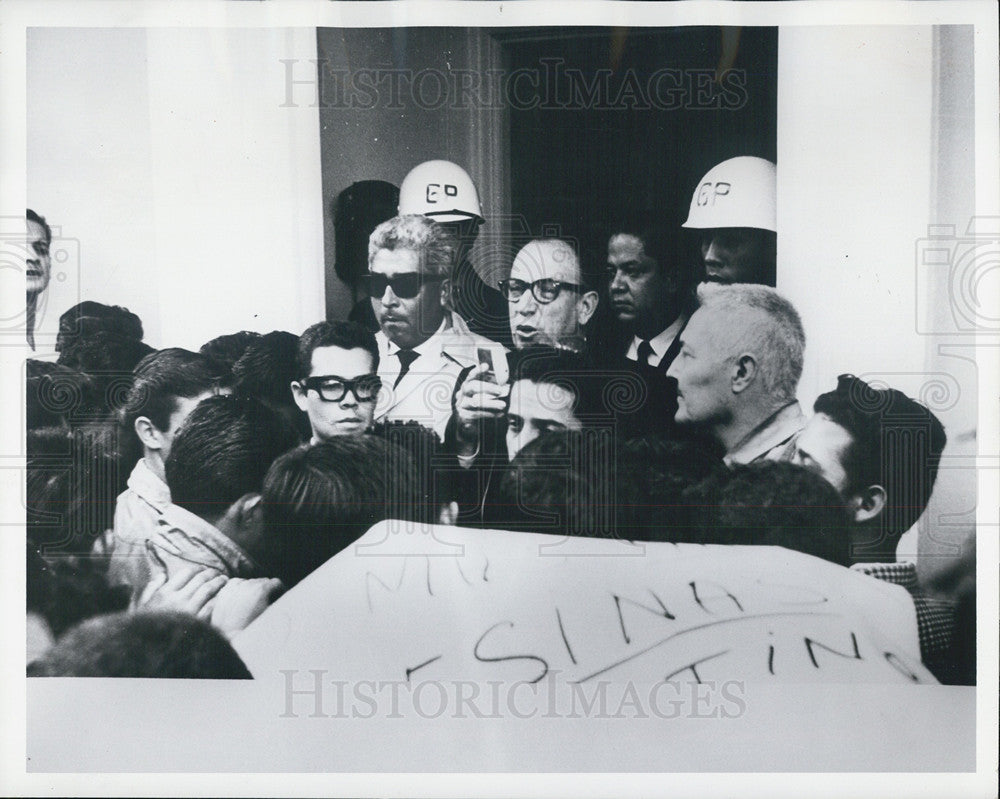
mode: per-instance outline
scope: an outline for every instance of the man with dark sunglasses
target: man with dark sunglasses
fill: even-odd
[[[387,390],[387,401],[379,406],[376,421],[414,421],[433,430],[442,441],[452,410],[452,398],[459,375],[477,363],[477,348],[494,346],[494,342],[472,333],[463,319],[446,307],[457,248],[454,236],[445,228],[426,216],[411,214],[396,217],[381,224],[373,232],[369,241],[369,273],[363,277],[362,284],[369,295],[380,330],[375,335],[379,356],[377,372]]]
[[[312,436],[310,443],[315,444],[340,436],[364,434],[372,425],[376,403],[382,383],[377,374],[379,355],[374,335],[355,323],[347,322],[320,322],[307,329],[300,337],[296,360],[298,379],[290,383],[296,405],[308,415]]]

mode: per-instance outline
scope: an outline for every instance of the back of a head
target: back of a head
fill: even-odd
[[[523,447],[507,467],[498,489],[491,525],[511,530],[560,535],[607,537],[615,534],[615,506],[614,497],[615,467],[612,436],[609,430],[576,430],[545,433]]]
[[[53,362],[28,360],[26,370],[25,423],[28,430],[53,426],[74,427],[82,423],[103,421],[108,414],[109,402],[107,389],[93,377]]]
[[[231,371],[236,362],[240,359],[250,345],[261,338],[261,333],[249,331],[240,331],[235,333],[219,336],[208,341],[200,347],[198,352],[223,367],[227,371]]]
[[[190,398],[217,389],[224,379],[217,364],[203,355],[179,348],[168,348],[153,353],[143,358],[135,368],[132,384],[122,410],[123,422],[129,430],[138,416],[146,416],[159,430],[167,430],[170,416],[176,408],[176,398]]]
[[[256,399],[231,396],[215,396],[202,401],[189,415],[175,437],[165,468],[167,483],[170,489],[172,502],[209,521],[223,514],[229,506],[247,494],[260,492],[267,471],[275,459],[295,446],[299,441],[297,433],[283,417]]]
[[[229,679],[252,679],[252,675],[223,634],[208,624],[187,614],[159,612],[137,612],[100,616],[84,622],[64,634],[43,657],[28,666],[28,677],[109,677],[132,678]]]
[[[63,427],[29,429],[26,436],[26,522],[29,534],[40,545],[45,545],[51,550],[67,553],[89,552],[96,538],[112,526],[117,495],[125,489],[125,475],[113,437],[100,428],[83,427],[71,430]]]
[[[763,382],[761,387],[777,402],[789,402],[794,400],[804,361],[805,333],[798,313],[789,301],[771,287],[754,284],[731,284],[701,283],[697,290],[699,309],[714,313],[716,319],[726,321],[720,332],[720,342],[727,342],[733,358],[741,352],[750,352],[755,354]]]
[[[887,535],[900,536],[915,524],[927,506],[934,486],[947,436],[939,419],[927,408],[896,389],[876,387],[852,375],[840,375],[836,390],[818,396],[813,411],[826,415],[850,434],[852,442],[844,456],[844,467],[848,478],[847,495],[876,484],[885,488],[886,506],[876,521]]]
[[[58,364],[101,378],[106,382],[114,379],[121,380],[128,380],[141,360],[156,351],[152,347],[136,339],[108,330],[100,330],[90,335],[74,339],[63,347],[58,358]]]
[[[246,396],[252,396],[271,403],[285,405],[294,405],[290,384],[296,377],[296,356],[299,337],[287,331],[272,331],[251,342],[244,353],[232,367],[234,393]]]
[[[689,494],[689,500],[695,510],[696,522],[688,536],[678,536],[673,540],[707,544],[779,546],[812,555],[840,565],[850,563],[849,517],[837,492],[825,479],[804,467],[782,462],[763,462],[739,467],[706,481]]]
[[[141,341],[144,335],[142,322],[136,314],[121,306],[111,306],[92,301],[84,301],[70,308],[60,316],[56,349],[60,352],[73,342],[102,331],[112,333],[123,338]]]
[[[303,445],[278,458],[267,473],[263,486],[263,509],[265,532],[263,568],[291,587],[361,536],[374,524],[385,519],[409,519],[422,513],[423,498],[418,494],[414,463],[407,453],[378,436],[338,437],[316,445]]]
[[[693,513],[687,494],[703,481],[718,477],[727,471],[723,461],[725,451],[715,439],[692,432],[675,431],[671,436],[653,434],[624,440],[618,448],[615,476],[619,536],[633,540],[670,541],[685,533],[693,522]]]
[[[354,183],[339,194],[334,202],[333,213],[333,223],[335,231],[335,271],[340,279],[350,284],[367,271],[368,255],[368,240],[373,230],[382,222],[396,216],[400,190],[393,184],[378,180],[367,180]]]

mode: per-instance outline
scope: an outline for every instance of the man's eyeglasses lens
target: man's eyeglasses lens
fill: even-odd
[[[540,303],[549,303],[555,300],[563,287],[578,290],[580,286],[551,279],[543,279],[529,283],[515,279],[499,281],[500,292],[510,302],[517,302],[529,288],[536,300]]]
[[[402,299],[412,299],[418,295],[422,286],[426,283],[439,282],[442,278],[432,275],[427,275],[415,272],[396,275],[391,277],[381,274],[367,274],[362,276],[361,280],[364,291],[372,298],[381,298],[385,293],[386,287],[391,287],[394,295]]]
[[[324,376],[307,378],[303,383],[306,390],[316,390],[324,401],[339,402],[345,397],[348,391],[352,392],[356,399],[360,402],[371,401],[375,399],[382,385],[381,379],[375,374],[362,376],[353,380],[334,376]]]

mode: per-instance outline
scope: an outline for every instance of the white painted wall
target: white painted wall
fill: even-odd
[[[324,316],[322,200],[319,167],[319,127],[316,108],[281,108],[285,90],[282,58],[316,58],[315,29],[31,29],[28,35],[28,203],[79,243],[80,263],[64,283],[54,282],[43,328],[80,298],[127,306],[142,318],[151,345],[196,348],[213,336],[242,329],[299,331]]]

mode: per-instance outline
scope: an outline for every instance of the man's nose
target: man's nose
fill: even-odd
[[[358,401],[353,390],[347,390],[341,400],[339,406],[347,408],[358,406]]]
[[[537,302],[529,286],[514,304],[514,310],[516,314],[523,316],[531,316],[537,309]]]
[[[398,298],[392,290],[391,286],[387,285],[383,293],[381,300],[382,306],[391,307],[398,305]]]
[[[616,270],[610,284],[609,289],[612,293],[621,293],[625,291],[627,287],[623,276],[620,270]]]
[[[723,262],[722,257],[722,249],[717,242],[716,237],[712,236],[703,243],[702,248],[703,260],[706,266],[713,265],[721,266]]]

